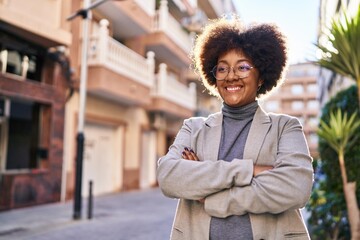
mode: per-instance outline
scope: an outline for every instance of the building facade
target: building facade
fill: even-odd
[[[195,35],[209,18],[219,17],[229,9],[235,9],[232,4],[222,4],[229,1],[215,1],[201,0],[197,1],[135,0],[133,1],[109,1],[93,10],[89,41],[88,78],[85,120],[85,150],[82,183],[82,196],[88,196],[90,180],[94,183],[93,194],[98,195],[118,191],[148,188],[156,185],[156,170],[157,160],[166,153],[168,148],[172,143],[185,118],[217,109],[218,101],[204,93],[198,78],[190,68],[191,60],[189,56]],[[65,137],[62,199],[71,199],[74,193],[76,138],[79,96],[77,91],[66,106],[66,120]],[[74,79],[79,82],[82,37],[81,32],[81,19],[72,22],[73,43],[70,48],[72,68],[75,70]],[[73,1],[72,11],[82,8],[82,1]]]
[[[70,46],[71,42],[70,26],[65,20],[65,16],[69,15],[71,9],[68,1],[50,1],[36,0],[32,1],[2,0],[0,4],[0,210],[58,201],[60,200],[63,153],[63,144],[65,109],[65,103],[71,87],[69,80],[69,64],[67,58],[58,46]]]
[[[261,101],[261,105],[269,112],[282,113],[297,117],[300,121],[303,127],[310,151],[312,157],[316,158],[318,155],[317,147],[318,143],[317,130],[319,122],[319,112],[320,108],[318,98],[318,89],[317,80],[319,75],[320,69],[319,67],[312,63],[300,63],[291,65],[290,66],[287,73],[285,82],[274,92]]]
[[[208,20],[235,11],[231,0],[130,0],[126,1],[107,1],[91,11],[92,15],[88,40],[89,46],[87,60],[87,87],[84,134],[85,140],[82,174],[82,197],[88,197],[89,181],[93,181],[93,195],[151,187],[156,185],[156,166],[158,158],[166,153],[184,119],[196,115],[204,115],[219,110],[220,102],[206,93],[197,76],[190,67],[191,61],[189,55],[195,35]],[[69,199],[73,198],[75,188],[76,142],[79,114],[79,88],[81,72],[82,43],[86,40],[82,35],[82,18],[76,18],[67,22],[68,17],[83,7],[83,1],[35,0],[28,3],[20,0],[0,0],[0,192],[0,210],[15,208]]]

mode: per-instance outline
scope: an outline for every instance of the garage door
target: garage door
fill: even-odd
[[[98,195],[117,191],[121,189],[123,172],[122,164],[123,129],[105,125],[89,123],[87,123],[84,130],[85,136],[85,145],[83,167],[83,179],[82,196],[87,198],[89,190],[89,181],[93,180],[93,194]]]

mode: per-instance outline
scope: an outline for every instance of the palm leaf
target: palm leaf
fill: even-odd
[[[342,113],[341,109],[337,109],[337,111],[330,114],[329,124],[322,120],[321,120],[317,134],[322,138],[338,153],[345,150],[346,148],[351,147],[354,142],[355,142],[353,136],[357,128],[360,127],[360,121],[357,117],[356,111],[348,119],[347,113]]]
[[[343,11],[344,20],[337,16],[338,17],[333,18],[331,26],[329,30],[330,34],[326,35],[327,42],[326,46],[316,45],[322,52],[322,57],[318,60],[318,64],[323,67],[340,74],[346,76],[350,77],[357,81],[360,81],[360,5],[356,14],[352,19],[346,13],[346,11]],[[331,47],[328,47],[328,43]]]

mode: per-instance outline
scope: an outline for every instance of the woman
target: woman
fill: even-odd
[[[204,84],[210,92],[219,96],[223,101],[222,111],[205,118],[190,118],[185,121],[168,153],[160,159],[157,173],[160,187],[166,196],[180,199],[178,205],[171,235],[171,239],[201,240],[206,239],[216,240],[221,239],[310,239],[298,208],[303,208],[310,195],[313,178],[312,161],[301,125],[296,118],[286,115],[266,113],[258,104],[257,97],[268,92],[278,85],[286,68],[287,54],[285,37],[275,26],[268,24],[253,25],[245,28],[238,19],[229,20],[219,19],[207,25],[201,35],[196,39],[193,55],[194,66],[199,73]]]

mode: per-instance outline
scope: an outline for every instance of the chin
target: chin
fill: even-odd
[[[232,103],[226,103],[228,106],[233,107],[239,107],[245,105],[242,103],[236,103],[230,102]]]

